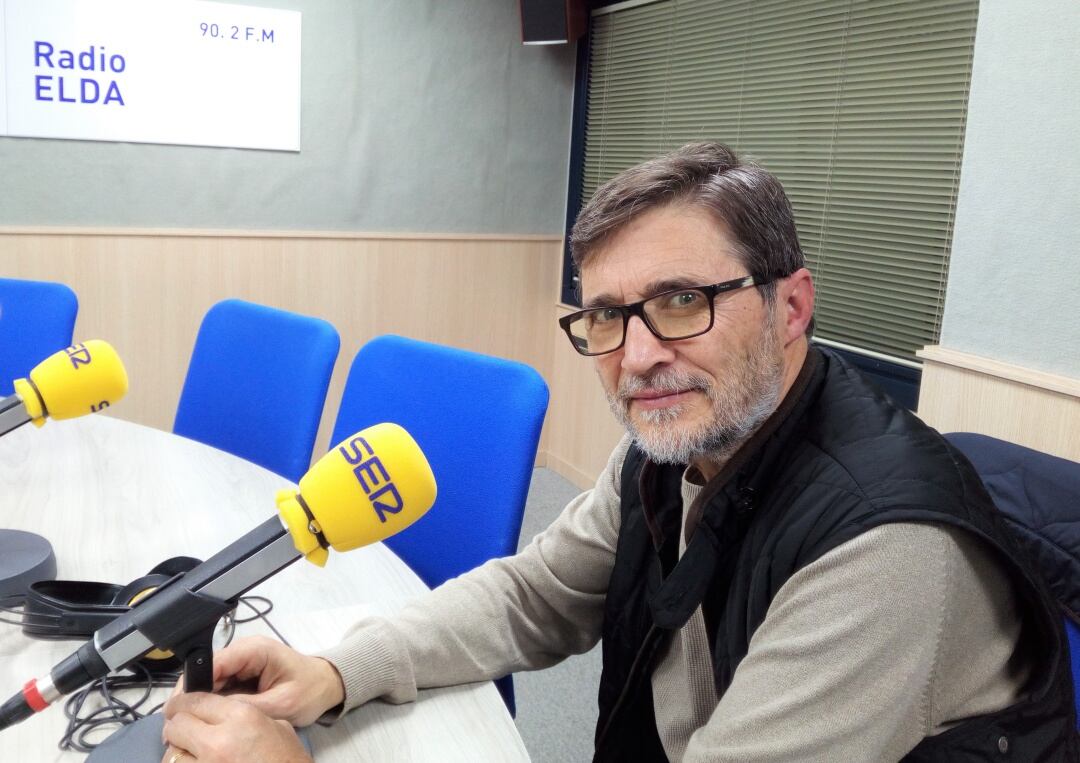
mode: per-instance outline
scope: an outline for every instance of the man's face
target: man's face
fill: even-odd
[[[756,288],[750,287],[716,297],[714,326],[704,335],[676,341],[660,341],[637,316],[630,319],[623,348],[596,358],[596,367],[613,412],[651,459],[663,463],[691,463],[726,457],[777,407],[784,382],[783,346],[775,325],[775,316]],[[674,288],[713,284],[749,275],[734,255],[734,247],[726,234],[703,209],[677,205],[651,209],[606,240],[581,270],[584,307],[631,303]]]

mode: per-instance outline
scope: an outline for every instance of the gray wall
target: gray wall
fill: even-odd
[[[294,9],[303,12],[301,153],[131,144],[0,138],[0,225],[174,227],[436,232],[562,233],[564,222],[574,62],[571,46],[522,47],[517,3],[506,0],[259,0],[245,4]]]
[[[966,135],[941,342],[942,346],[1044,371],[1080,379],[1080,199],[1080,3],[1074,0],[981,0]]]

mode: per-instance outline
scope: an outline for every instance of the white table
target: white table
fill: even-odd
[[[0,438],[0,527],[38,533],[53,543],[58,563],[58,578],[127,583],[168,557],[182,555],[206,558],[277,512],[273,497],[288,481],[246,461],[174,435],[105,416],[92,416],[77,420],[47,423],[40,431],[28,425]],[[487,683],[421,692],[417,703],[396,706],[376,701],[357,709],[332,728],[312,728],[310,737],[318,763],[338,761],[504,761],[529,760],[522,741],[493,684]],[[381,543],[342,554],[333,552],[325,569],[299,560],[252,591],[274,600],[271,621],[295,647],[307,652],[333,643],[358,614],[392,612],[427,589],[411,570]],[[42,676],[79,643],[32,640],[15,627],[0,624],[0,702],[17,692],[28,679]],[[66,726],[60,701],[41,713],[0,733],[0,761],[69,761],[83,759],[82,754],[58,751],[56,744]],[[269,632],[262,625],[240,625],[238,635]]]

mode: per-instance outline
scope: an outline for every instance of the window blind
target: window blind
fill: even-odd
[[[645,3],[624,3],[594,12],[591,22],[582,177],[582,200],[620,170],[693,140],[718,139],[780,177],[792,202],[801,241],[817,286],[817,336],[909,361],[922,346],[935,343],[939,333],[961,156],[978,0],[659,0]]]

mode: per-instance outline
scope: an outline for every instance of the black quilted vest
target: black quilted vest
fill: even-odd
[[[622,470],[621,530],[605,605],[596,761],[666,760],[655,725],[650,678],[662,646],[701,603],[710,641],[718,696],[722,697],[778,589],[797,571],[857,535],[883,523],[922,521],[950,524],[974,533],[999,550],[1018,588],[1025,623],[1024,644],[1038,657],[1028,699],[1000,712],[970,719],[919,744],[904,761],[1080,761],[1067,648],[1059,609],[1014,540],[970,464],[936,432],[893,403],[838,356],[812,348],[799,377],[781,407],[705,487],[688,514],[690,541],[679,559],[682,467],[657,466],[632,446]]]

